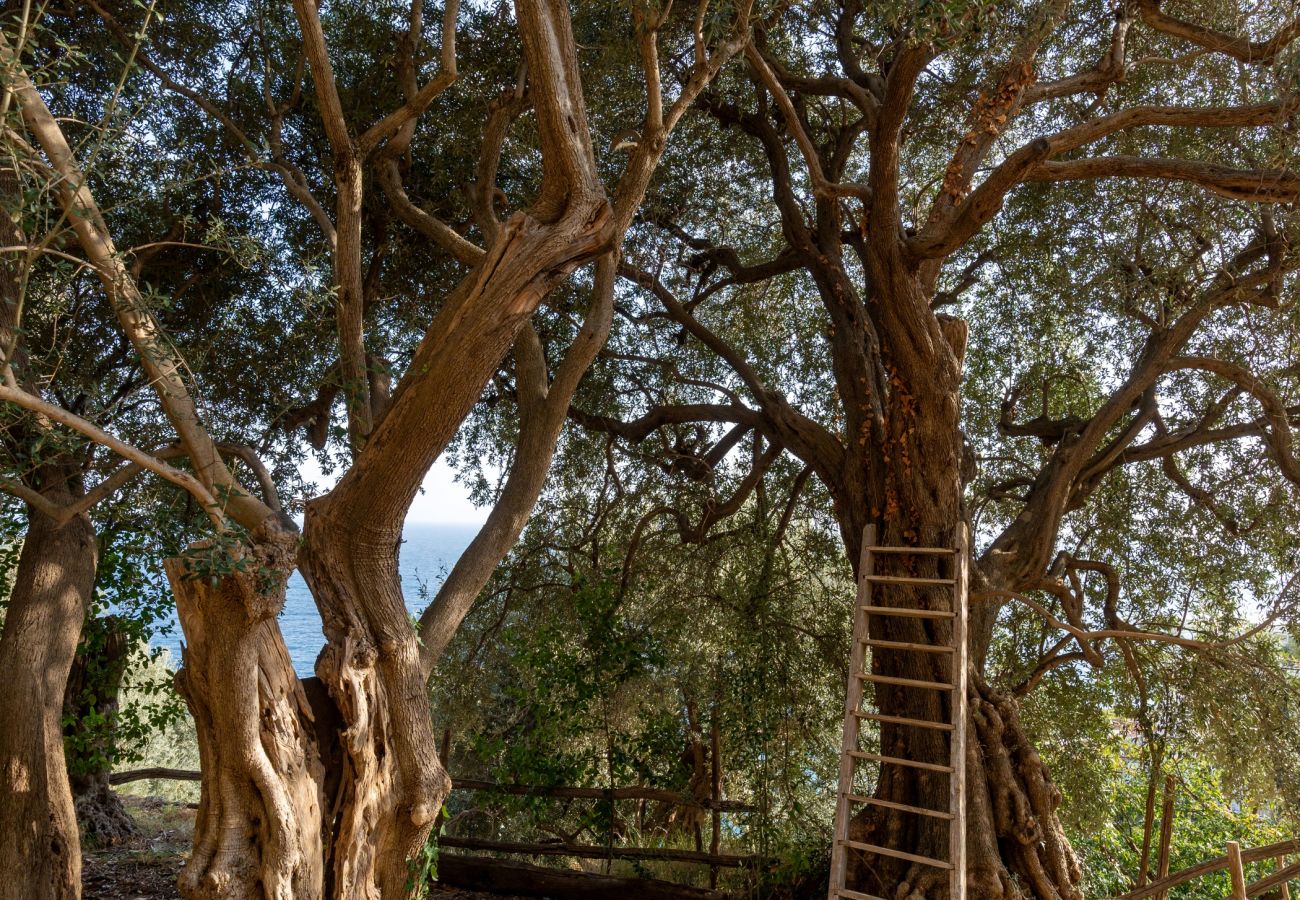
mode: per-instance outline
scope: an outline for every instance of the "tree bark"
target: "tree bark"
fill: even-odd
[[[890,303],[872,303],[869,312],[882,349],[879,359],[887,384],[875,440],[852,446],[846,464],[866,486],[866,505],[840,492],[841,528],[846,535],[861,533],[860,521],[876,521],[883,545],[955,546],[957,526],[964,520],[961,477],[962,447],[959,398],[964,331],[948,327],[931,311],[926,288],[883,242],[866,246],[865,260],[875,297],[887,285]],[[1055,813],[1062,797],[1019,724],[1014,701],[983,682],[977,670],[987,651],[984,629],[971,636],[970,657],[975,661],[968,714],[967,807],[967,878],[970,898],[1021,898],[1025,889],[1041,900],[1083,900],[1078,885],[1082,874]],[[855,819],[851,829],[861,840],[938,859],[948,858],[948,827],[944,820],[868,805]],[[941,869],[883,856],[855,854],[850,857],[850,880],[859,890],[901,900],[948,897],[948,875]],[[949,775],[883,763],[874,796],[896,803],[945,811],[949,805]],[[948,741],[945,732],[885,722],[880,725],[881,754],[941,765],[948,764]],[[876,704],[885,715],[951,722],[950,692],[876,684]],[[952,684],[949,655],[884,650],[871,654],[874,674]],[[950,644],[951,624],[946,620],[872,615],[868,624],[871,638],[926,644]],[[951,610],[952,590],[880,585],[875,604]],[[952,561],[892,555],[880,559],[877,574],[953,578]],[[866,428],[872,424],[869,409],[860,411]],[[855,540],[849,548],[852,560],[859,556]]]
[[[213,546],[195,545],[187,556],[164,562],[187,643],[176,682],[196,722],[203,779],[192,854],[179,879],[180,892],[189,900],[311,900],[325,896],[322,796],[323,771],[317,748],[315,719],[302,684],[294,672],[276,618],[284,602],[285,585],[292,568],[296,534],[259,528],[249,548],[236,552],[223,571],[212,564]]]
[[[412,891],[412,869],[451,783],[437,756],[418,637],[404,600],[397,566],[402,524],[425,473],[454,436],[525,323],[548,293],[583,263],[609,250],[614,236],[611,210],[596,174],[567,6],[522,0],[515,6],[542,150],[543,176],[540,195],[527,212],[516,213],[497,231],[483,258],[444,302],[351,468],[330,493],[307,504],[299,565],[322,615],[327,642],[316,671],[342,717],[341,778],[333,800],[326,855],[334,899],[403,897]]]
[[[417,635],[402,594],[398,565],[402,523],[425,472],[452,437],[526,321],[550,290],[584,261],[608,248],[609,212],[603,197],[574,193],[562,217],[549,224],[520,213],[506,225],[483,264],[464,280],[432,325],[357,461],[332,492],[308,504],[299,565],[321,612],[327,644],[317,663],[317,673],[342,717],[346,736],[341,747],[343,771],[328,832],[327,864],[334,879],[332,898],[402,897],[409,891],[410,860],[416,858],[451,784],[437,756]]]
[[[93,588],[98,551],[93,526],[85,515],[78,516],[61,527],[44,514],[29,506],[29,523],[0,637],[0,677],[5,680],[0,695],[0,823],[0,895],[3,900],[60,900],[80,897],[81,879],[80,843],[64,756],[62,720],[64,691]],[[76,475],[73,470],[49,465],[40,474],[43,495],[62,506],[73,499]]]
[[[968,896],[982,900],[1030,896],[1047,900],[1083,900],[1078,885],[1082,874],[1056,814],[1062,796],[1020,725],[1014,700],[998,692],[972,671],[968,722],[967,793],[967,862]],[[895,900],[948,897],[948,877],[943,870],[883,856],[852,853],[848,880],[856,889]],[[946,821],[878,807],[866,807],[850,826],[855,839],[940,859],[948,858]],[[878,799],[944,811],[948,806],[948,775],[884,764],[875,792]],[[951,547],[957,517],[936,504],[924,513],[893,520],[886,514],[884,543]],[[947,736],[938,731],[882,722],[880,736],[882,754],[938,764],[948,763]],[[887,716],[950,721],[949,693],[882,685],[876,685],[876,704]],[[951,683],[951,666],[947,655],[884,651],[871,655],[874,674]],[[941,645],[949,640],[948,622],[877,616],[869,620],[871,638]],[[876,603],[948,610],[951,592],[885,587]],[[950,577],[949,564],[907,565],[901,558],[878,559],[879,573]],[[911,443],[913,457],[937,450]],[[958,437],[950,442],[949,458],[960,446]],[[902,472],[894,484],[907,484]]]
[[[359,543],[348,522],[318,518],[310,505],[301,568],[322,613],[327,643],[317,661],[316,672],[337,709],[342,723],[337,785],[332,789],[331,816],[327,824],[326,860],[333,899],[403,897],[410,891],[410,863],[418,854],[451,783],[437,756],[417,643],[401,589],[397,565],[400,530],[372,542]]]
[[[67,766],[81,837],[86,843],[104,846],[116,844],[140,832],[111,786],[110,778],[115,748],[114,733],[121,686],[131,649],[131,640],[116,616],[88,618],[68,679],[64,699]]]

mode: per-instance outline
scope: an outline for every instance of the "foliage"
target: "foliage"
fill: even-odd
[[[439,839],[442,833],[442,825],[432,830],[415,857],[407,861],[410,871],[407,889],[415,900],[427,900],[429,889],[429,884],[437,880],[438,875]],[[445,817],[445,808],[442,815]]]
[[[1224,854],[1227,841],[1238,841],[1243,848],[1262,846],[1293,837],[1293,827],[1275,817],[1273,809],[1245,804],[1226,791],[1221,772],[1194,756],[1174,761],[1169,768],[1177,777],[1169,872],[1176,872]],[[1096,785],[1104,791],[1104,801],[1112,811],[1113,819],[1098,827],[1076,832],[1072,835],[1084,865],[1086,896],[1114,897],[1132,888],[1140,862],[1148,771],[1135,760],[1116,760],[1114,775]],[[1199,878],[1178,889],[1176,896],[1190,900],[1216,900],[1231,894],[1227,871]],[[1248,883],[1271,873],[1273,863],[1247,865],[1246,874]],[[1154,870],[1161,801],[1158,794],[1156,830],[1157,837],[1153,839],[1151,861]]]
[[[876,238],[890,230],[848,198],[819,197],[794,132],[751,69],[721,74],[672,137],[647,204],[626,238],[611,337],[578,391],[538,513],[453,644],[433,683],[432,708],[456,739],[455,772],[523,783],[700,787],[700,750],[712,725],[720,730],[726,793],[759,811],[726,819],[726,844],[783,856],[791,881],[821,869],[836,765],[853,568],[844,551],[883,510],[869,504],[872,476],[891,451],[850,403],[857,373],[894,373],[911,345],[867,348],[911,296],[882,281]],[[1300,716],[1294,642],[1300,634],[1300,493],[1281,472],[1269,429],[1294,432],[1300,319],[1295,294],[1296,211],[1229,199],[1188,178],[1027,180],[990,205],[990,218],[932,271],[919,307],[968,324],[959,420],[968,464],[957,505],[973,526],[980,572],[1003,591],[979,655],[988,682],[1018,699],[1025,727],[1067,798],[1060,816],[1086,859],[1090,892],[1117,892],[1131,875],[1149,762],[1157,758],[1182,777],[1175,860],[1216,852],[1226,835],[1260,841],[1295,823],[1300,764],[1292,736]],[[216,436],[254,445],[298,504],[309,492],[297,470],[310,458],[329,473],[350,464],[336,356],[331,242],[274,172],[330,205],[333,149],[301,70],[297,27],[287,5],[202,2],[120,9],[151,59],[241,124],[247,144],[133,60],[83,4],[53,5],[23,52],[43,90],[61,111],[156,318],[190,366],[184,375]],[[1083,128],[1111,112],[1167,104],[1235,109],[1291,95],[1299,58],[1292,49],[1254,69],[1138,24],[1133,5],[903,0],[866,4],[761,4],[755,46],[770,57],[814,148],[847,184],[895,175],[900,241],[925,231],[930,204],[948,195],[954,153],[991,137],[979,177],[1037,136]],[[145,447],[166,447],[173,435],[73,246],[44,175],[26,166],[5,205],[29,236],[61,251],[28,258],[22,276],[28,375],[81,414]],[[438,99],[400,166],[404,190],[469,241],[487,243],[473,204],[485,110],[515,90],[521,67],[507,3],[468,3],[458,27],[459,83]],[[397,217],[381,190],[366,190],[360,256],[368,261],[365,354],[375,376],[401,375],[464,268]],[[96,612],[125,612],[140,640],[165,618],[155,560],[207,534],[190,499],[140,478],[96,516],[104,550]],[[571,3],[598,167],[611,184],[624,164],[611,140],[646,115],[635,18],[657,4]],[[1213,305],[1176,352],[1243,368],[1283,404],[1282,422],[1261,419],[1259,396],[1211,369],[1163,368],[1096,436],[1098,467],[1071,479],[1057,514],[1036,520],[1032,504],[1158,340],[1247,261],[1268,260],[1267,291]],[[1056,159],[1158,159],[1275,170],[1293,164],[1293,107],[1259,127],[1122,127]],[[362,128],[401,103],[394,46],[406,4],[339,2],[322,6],[343,116]],[[679,811],[494,796],[483,809],[453,798],[450,829],[684,842]],[[483,502],[493,501],[522,452],[518,364],[506,358],[448,454]],[[94,480],[112,471],[112,461],[80,438],[28,428],[30,416],[5,408],[4,472],[35,484],[42,466],[65,459]],[[157,751],[140,743],[180,727],[155,658],[139,661],[130,703],[116,724],[117,762]],[[1056,84],[1104,59],[1119,25],[1130,26],[1129,65],[1097,87],[987,114],[1022,48],[1034,48],[1016,89]],[[510,209],[521,208],[542,179],[534,110],[508,125],[495,184]],[[924,49],[891,172],[866,136],[879,116],[876,81]],[[594,279],[584,270],[550,295],[531,321],[551,365],[576,334]],[[1216,28],[1275,30],[1281,11],[1220,1],[1181,6]],[[191,553],[195,576],[214,579],[249,567],[232,534]],[[669,81],[686,72],[696,26],[680,5],[665,27]],[[1043,533],[1052,545],[1012,583],[998,560]],[[1085,630],[1121,632],[1119,639],[1076,640],[1010,595],[1018,593]],[[22,517],[6,505],[0,573],[11,573]],[[834,466],[798,445],[793,432],[823,436],[836,450]],[[711,39],[724,32],[732,7],[713,3],[699,30]],[[663,410],[703,412],[633,428]],[[1155,452],[1161,440],[1200,435],[1175,451]],[[430,26],[423,67],[441,40]]]
[[[119,760],[116,769],[121,770],[137,768],[166,768],[197,770],[200,762],[195,726],[189,715],[184,713],[168,722],[165,726],[149,730],[129,761],[124,759]],[[176,663],[165,650],[150,659],[148,663],[129,677],[121,692],[121,706],[125,711],[155,702],[156,695],[146,686],[152,683],[169,683]],[[178,803],[196,803],[199,799],[199,784],[192,782],[159,779],[130,782],[115,789],[136,796],[159,797]]]
[[[175,627],[167,585],[145,540],[119,531],[102,536],[94,599],[77,652],[85,661],[83,697],[65,699],[65,744],[70,771],[87,773],[108,770],[141,761],[145,747],[155,734],[172,729],[187,713],[181,698],[176,694],[165,661],[166,650],[150,647],[150,642],[171,633]],[[109,664],[125,666],[120,679],[130,685],[128,700],[109,713],[101,712],[95,692],[115,677],[105,669]],[[124,662],[110,664],[104,653],[111,631],[131,648]],[[68,708],[86,711],[82,718],[73,718]]]

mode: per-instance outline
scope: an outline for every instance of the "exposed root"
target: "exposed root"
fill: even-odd
[[[1014,700],[997,692],[976,676],[971,681],[970,711],[973,740],[968,742],[967,890],[971,900],[1084,900],[1079,885],[1083,874],[1056,816],[1062,795],[1020,726]],[[939,900],[948,896],[948,879],[945,871],[884,857],[853,852],[850,857],[849,886],[893,900]],[[850,838],[944,858],[940,834],[917,826],[917,817],[869,806],[851,823]],[[946,783],[887,766],[875,796],[903,803],[941,809],[947,805]],[[908,710],[889,710],[906,715]]]
[[[991,820],[1006,868],[1039,900],[1083,900],[1079,886],[1083,874],[1056,815],[1062,797],[1040,756],[1027,739],[1020,724],[1014,700],[998,693],[977,677],[972,679],[973,693],[971,700],[972,721],[983,758],[983,773],[992,815]],[[1002,889],[1015,888],[1009,877],[1002,877]],[[979,794],[972,786],[971,794]]]
[[[89,789],[75,797],[76,816],[84,847],[106,847],[118,845],[140,835],[140,829],[127,811],[117,794],[105,783],[96,782]]]

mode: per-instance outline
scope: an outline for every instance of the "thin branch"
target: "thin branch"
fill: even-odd
[[[279,143],[274,133],[270,138],[274,157],[270,160],[264,159],[260,148],[229,115],[210,99],[175,79],[141,49],[137,49],[136,60],[143,69],[154,76],[164,88],[192,102],[221,126],[239,144],[250,164],[257,168],[275,173],[291,196],[302,204],[317,223],[329,244],[334,244],[334,225],[323,207],[310,190],[302,173],[279,153]],[[98,14],[116,41],[125,47],[136,48],[136,42],[107,9],[96,0],[87,0],[88,5]]]
[[[1137,6],[1143,22],[1158,31],[1193,43],[1209,51],[1230,56],[1241,62],[1256,65],[1271,65],[1280,52],[1291,44],[1300,34],[1300,18],[1294,19],[1284,25],[1269,39],[1259,42],[1251,41],[1248,37],[1231,35],[1167,15],[1160,8],[1160,0],[1138,0]]]
[[[457,80],[455,29],[459,0],[448,0],[445,6],[442,28],[442,46],[439,72],[412,96],[408,97],[403,106],[370,127],[356,142],[359,150],[363,157],[417,119],[435,99],[448,89]]]
[[[979,186],[946,216],[933,222],[914,237],[906,239],[906,249],[911,256],[918,259],[934,259],[946,256],[959,248],[995,216],[1002,207],[1006,194],[1051,154],[1051,146],[1046,139],[1040,138],[1014,152],[991,172]]]
[[[1047,161],[1038,164],[1025,175],[1024,180],[1031,182],[1052,182],[1116,177],[1147,178],[1194,183],[1227,198],[1259,203],[1293,203],[1300,199],[1300,175],[1288,170],[1244,170],[1218,164],[1171,158],[1144,158],[1119,155],[1088,158],[1068,161]]]
[[[1057,156],[1120,132],[1142,127],[1191,128],[1233,128],[1260,127],[1284,124],[1295,111],[1300,96],[1289,95],[1283,100],[1240,106],[1204,107],[1146,105],[1133,107],[1093,119],[1043,138],[1050,143],[1050,155]]]
[[[1090,642],[1103,639],[1136,640],[1160,642],[1197,650],[1219,650],[1244,642],[1272,625],[1279,616],[1275,613],[1240,635],[1223,641],[1204,641],[1158,632],[1127,628],[1090,631],[1081,629],[1060,620],[1039,603],[1019,592],[1001,589],[989,589],[970,596],[972,601],[987,600],[996,597],[1003,597],[1019,601],[1041,616],[1055,628],[1066,631],[1081,642]]]
[[[838,196],[852,196],[869,203],[872,194],[867,186],[850,183],[834,183],[827,179],[822,168],[819,154],[808,135],[789,96],[752,40],[745,48],[745,55],[747,60],[774,99],[806,162],[815,198],[828,199]]]
[[[1165,373],[1179,370],[1196,369],[1212,373],[1229,380],[1254,397],[1263,409],[1269,427],[1264,436],[1282,473],[1292,482],[1300,484],[1300,460],[1294,455],[1290,412],[1273,391],[1257,376],[1244,367],[1227,361],[1209,357],[1177,357],[1168,361],[1164,368]]]
[[[1129,68],[1126,62],[1126,39],[1133,20],[1126,7],[1122,4],[1118,10],[1109,48],[1097,65],[1089,71],[1031,85],[1024,92],[1021,103],[1028,105],[1047,100],[1074,96],[1081,93],[1095,93],[1100,97],[1110,86],[1123,80]]]
[[[222,531],[226,527],[225,516],[221,505],[207,488],[194,477],[123,441],[104,431],[97,426],[57,405],[51,404],[25,391],[0,385],[0,400],[6,401],[38,413],[81,434],[88,439],[109,449],[130,462],[149,470],[184,489],[196,498],[217,527]]]
[[[137,462],[125,461],[72,503],[61,506],[52,502],[20,481],[6,476],[0,476],[0,489],[28,502],[37,507],[60,526],[109,498],[146,468]],[[250,447],[222,442],[217,448],[225,455],[236,457],[247,464],[257,477],[267,505],[278,514],[283,511],[274,483],[265,465]],[[184,448],[178,445],[169,445],[151,453],[158,461],[186,456]]]
[[[391,156],[386,155],[376,163],[375,170],[380,186],[392,204],[394,211],[403,222],[463,263],[472,266],[477,265],[484,257],[485,251],[458,233],[448,225],[411,201],[402,184],[398,160]]]
[[[225,466],[209,434],[203,426],[183,376],[183,361],[168,340],[126,269],[84,175],[59,125],[14,54],[5,36],[0,33],[0,64],[11,70],[11,86],[27,128],[34,135],[58,177],[53,187],[61,206],[109,298],[122,329],[138,353],[142,367],[155,388],[160,404],[191,458],[200,480],[225,496],[230,515],[243,526],[254,529],[273,513],[265,504],[245,492]],[[31,395],[5,388],[15,394]]]

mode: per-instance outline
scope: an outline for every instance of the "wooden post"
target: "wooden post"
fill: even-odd
[[[1157,790],[1157,779],[1160,769],[1160,761],[1156,749],[1151,747],[1151,765],[1148,782],[1145,811],[1141,859],[1135,887],[1139,888],[1145,886],[1149,878],[1150,855],[1154,826],[1155,802]]]
[[[1165,777],[1160,839],[1158,855],[1158,868],[1157,879],[1162,879],[1169,875],[1170,857],[1170,848],[1172,833],[1174,810],[1174,794],[1176,783],[1174,775],[1170,774]],[[1167,891],[1163,891],[1156,895],[1156,900],[1166,900]]]
[[[711,855],[716,856],[720,853],[720,837],[721,833],[720,820],[721,813],[720,804],[722,797],[720,757],[720,729],[717,717],[718,713],[715,706],[711,723],[711,796],[714,802],[712,813],[712,831],[710,849]],[[718,877],[718,866],[710,867],[710,889],[716,889]]]
[[[967,632],[969,532],[964,522],[958,528],[953,568],[954,585],[952,638],[954,651],[952,655],[952,685],[951,717],[953,729],[950,733],[950,811],[953,815],[950,830],[949,862],[953,865],[950,874],[950,900],[966,900],[966,723],[968,712],[968,637]]]
[[[603,868],[606,875],[611,873],[614,860],[613,852],[615,823],[617,815],[617,807],[615,791],[615,781],[613,761],[613,751],[614,745],[613,734],[609,724],[608,706],[604,706],[604,725],[606,733],[606,763],[607,767],[609,819],[607,825],[606,845],[607,855]]]
[[[438,753],[440,762],[444,771],[449,773],[451,741],[451,727],[444,727],[441,743]],[[435,819],[434,834],[438,834],[445,815],[446,807],[445,803],[440,807]]]
[[[1228,841],[1227,846],[1228,868],[1231,879],[1231,900],[1247,900],[1247,894],[1240,845],[1235,841]]]
[[[843,843],[847,839],[850,811],[848,795],[852,790],[854,760],[849,754],[857,749],[860,722],[855,713],[860,710],[864,683],[858,676],[864,669],[865,647],[864,641],[868,636],[864,606],[870,605],[871,585],[864,575],[873,574],[871,548],[876,543],[876,527],[869,524],[864,529],[858,577],[858,587],[852,614],[853,630],[846,693],[845,714],[836,813],[833,831],[828,900],[838,900],[840,887],[844,885],[847,871],[847,846]]]

